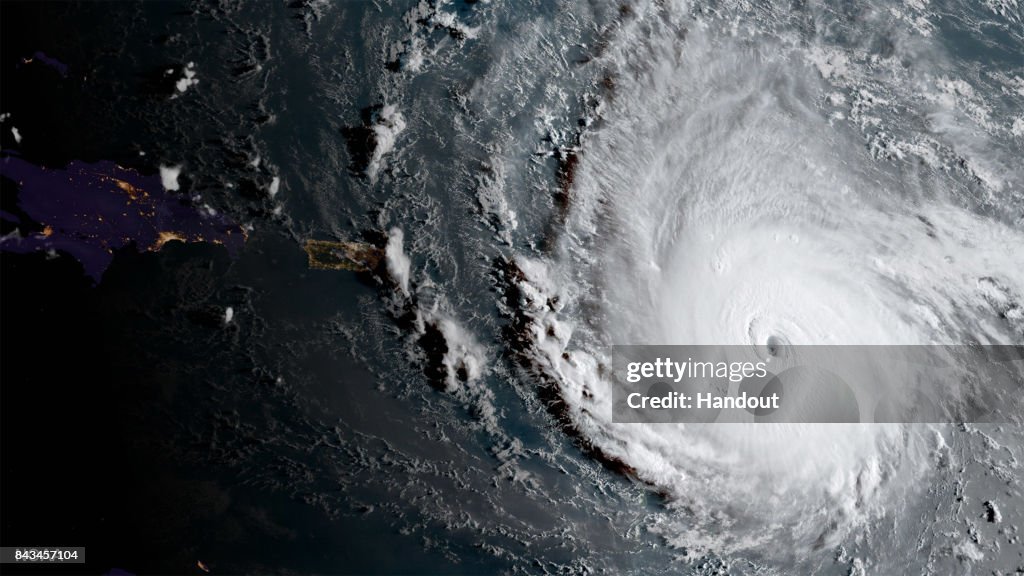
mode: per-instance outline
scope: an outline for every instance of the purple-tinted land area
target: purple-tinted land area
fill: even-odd
[[[233,257],[245,244],[246,234],[239,225],[212,211],[199,209],[180,195],[164,189],[159,175],[146,176],[108,161],[91,164],[74,161],[62,169],[50,169],[27,162],[16,156],[0,157],[0,175],[15,182],[18,187],[18,203],[21,212],[43,227],[42,231],[22,234],[17,231],[0,238],[0,250],[17,253],[62,251],[76,258],[82,265],[87,275],[98,283],[113,258],[114,251],[134,243],[138,250],[157,251],[168,241],[207,242],[224,245]],[[8,212],[2,212],[3,219],[25,227],[31,224]]]
[[[66,78],[68,74],[69,69],[67,65],[55,58],[49,56],[45,53],[41,51],[36,51],[33,56],[22,59],[22,63],[27,64],[38,62],[43,64],[57,71],[62,77]]]

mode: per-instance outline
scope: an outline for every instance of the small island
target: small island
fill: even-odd
[[[319,240],[310,239],[305,242],[304,249],[308,256],[310,269],[324,270],[344,270],[360,272],[369,272],[377,268],[384,255],[383,250],[371,244],[358,242],[346,242]]]

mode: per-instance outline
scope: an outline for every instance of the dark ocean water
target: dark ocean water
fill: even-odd
[[[5,129],[4,147],[41,166],[60,167],[71,161],[109,161],[154,176],[159,165],[183,165],[182,187],[236,222],[254,225],[243,253],[234,259],[220,246],[168,244],[158,252],[137,254],[135,245],[118,250],[95,288],[72,256],[4,255],[4,544],[75,541],[88,547],[91,574],[118,567],[135,573],[193,573],[199,559],[217,573],[494,573],[515,566],[534,571],[522,558],[501,558],[481,550],[479,536],[465,517],[495,517],[494,509],[514,507],[532,527],[488,528],[495,545],[523,551],[520,532],[536,538],[538,562],[574,563],[576,545],[561,539],[560,518],[515,490],[467,409],[429,386],[418,364],[407,359],[405,339],[381,310],[378,287],[354,274],[309,270],[299,238],[358,238],[361,229],[377,229],[381,206],[403,201],[397,184],[368,186],[345,141],[344,128],[362,123],[360,111],[379,103],[379,80],[392,74],[372,51],[375,23],[400,20],[403,10],[360,3],[316,7],[265,3],[220,7],[189,3],[128,4],[4,3],[4,107],[25,137],[16,145]],[[68,77],[18,59],[43,49],[68,66]],[[175,96],[174,82],[188,62],[194,62],[202,88]],[[278,215],[264,193],[274,173],[281,176],[288,207]],[[415,87],[423,102],[447,98],[448,83],[438,78]],[[548,443],[535,421],[520,423],[524,443]],[[5,179],[5,210],[17,205],[15,185]],[[235,311],[232,325],[222,323],[228,305]]]

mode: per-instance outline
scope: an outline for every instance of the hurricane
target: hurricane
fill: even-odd
[[[665,493],[669,508],[679,513],[657,528],[672,543],[687,551],[750,552],[800,559],[905,508],[928,483],[943,437],[926,425],[762,424],[613,424],[608,369],[612,344],[830,344],[905,345],[1020,342],[1021,318],[1004,312],[1017,304],[1024,281],[1024,234],[1020,227],[1021,173],[1007,144],[1008,126],[984,128],[990,106],[949,76],[941,46],[904,30],[913,23],[911,6],[905,22],[880,24],[883,7],[869,4],[836,9],[812,3],[799,13],[767,8],[676,6],[655,3],[623,12],[597,59],[604,75],[602,97],[572,154],[571,173],[563,176],[566,203],[547,255],[519,257],[530,293],[523,306],[535,323],[531,352],[564,397],[570,422],[608,457],[624,463],[638,479]]]

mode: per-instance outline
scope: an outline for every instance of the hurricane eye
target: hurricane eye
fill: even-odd
[[[767,353],[772,357],[780,357],[783,352],[783,347],[790,345],[784,336],[774,335],[769,336],[766,343]]]

